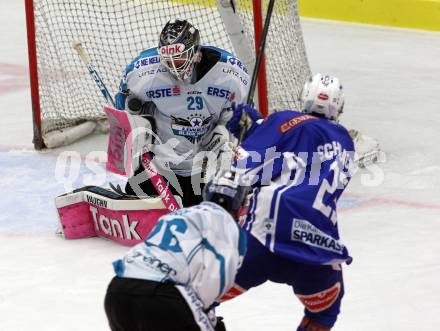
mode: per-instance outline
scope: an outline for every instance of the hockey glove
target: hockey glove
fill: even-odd
[[[228,143],[230,140],[230,135],[227,129],[222,125],[218,125],[203,137],[200,143],[199,149],[203,151],[210,151],[218,155],[221,150],[223,145]]]
[[[226,125],[227,129],[238,139],[243,128],[243,123],[241,123],[241,120],[244,110],[252,122],[249,128],[245,128],[247,131],[247,135],[254,130],[259,123],[259,121],[263,119],[263,116],[254,108],[248,104],[239,104],[238,106],[232,103],[233,114],[232,118],[228,122]]]
[[[381,149],[379,144],[377,140],[358,131],[354,129],[350,129],[349,132],[350,135],[353,140],[356,152],[355,159],[356,164],[361,168],[365,168],[374,163],[378,163],[385,162],[386,158],[385,153]]]
[[[223,317],[217,317],[217,322],[215,326],[215,331],[226,331],[226,329],[225,325],[223,321]]]
[[[215,306],[216,308],[219,304],[218,302],[214,302],[209,308],[204,311],[206,315],[209,319],[211,323],[214,327],[214,331],[226,331],[226,329],[225,325],[223,321],[223,317],[217,317],[215,314]]]

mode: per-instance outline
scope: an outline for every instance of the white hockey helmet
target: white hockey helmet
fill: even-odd
[[[344,97],[343,88],[339,81],[339,79],[328,74],[324,75],[317,73],[313,78],[306,82],[303,88],[301,99],[303,103],[303,111],[306,113],[312,113],[324,115],[328,119],[337,121],[339,116],[343,112],[344,102]]]

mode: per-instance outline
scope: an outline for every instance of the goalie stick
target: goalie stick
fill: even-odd
[[[75,49],[81,59],[87,67],[89,73],[95,81],[102,94],[106,100],[108,102],[114,107],[115,107],[115,103],[111,95],[96,69],[92,63],[92,62],[88,54],[82,46],[81,42],[75,42],[72,47]]]
[[[174,211],[181,208],[160,174],[157,170],[148,152],[144,152],[141,157],[141,161],[146,173],[149,174],[150,179],[162,201],[169,211]],[[110,93],[92,62],[87,52],[82,46],[81,42],[76,42],[72,45],[87,68],[90,74],[96,83],[106,101],[110,103],[115,108],[115,103]]]
[[[261,39],[258,47],[257,56],[254,68],[252,75],[251,83],[246,104],[253,104],[253,99],[259,71],[264,54],[265,45],[271,18],[274,6],[275,0],[270,0],[268,7]],[[243,111],[242,117],[240,121],[242,124],[242,128],[238,142],[239,145],[242,141],[250,125],[250,120],[247,114]]]

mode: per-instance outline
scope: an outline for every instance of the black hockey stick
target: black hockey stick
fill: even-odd
[[[271,18],[274,6],[275,0],[270,0],[268,7],[263,29],[262,35],[257,52],[257,56],[252,76],[251,83],[246,103],[249,104],[253,104],[253,99],[255,92],[255,90],[262,59],[264,54],[265,45],[270,23]],[[248,115],[244,111],[243,113],[240,122],[243,123],[242,128],[239,139],[239,144],[241,143],[247,131],[250,124]]]

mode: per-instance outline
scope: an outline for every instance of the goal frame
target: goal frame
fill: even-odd
[[[40,150],[44,149],[45,147],[42,134],[42,127],[41,114],[39,90],[38,73],[37,50],[35,28],[35,20],[33,4],[33,0],[25,0],[26,25],[27,29],[28,55],[30,84],[33,128],[33,142],[35,149]]]
[[[37,42],[34,8],[34,0],[25,0],[26,23],[27,27],[28,55],[30,82],[33,127],[33,142],[35,149],[40,150],[46,148],[43,135],[42,111],[41,107],[39,79],[38,73]],[[256,99],[258,103],[258,109],[265,118],[269,114],[268,103],[268,85],[266,71],[266,62],[263,54],[258,75]],[[256,58],[263,31],[263,19],[265,15],[263,12],[263,0],[252,0],[254,40],[253,50]]]

